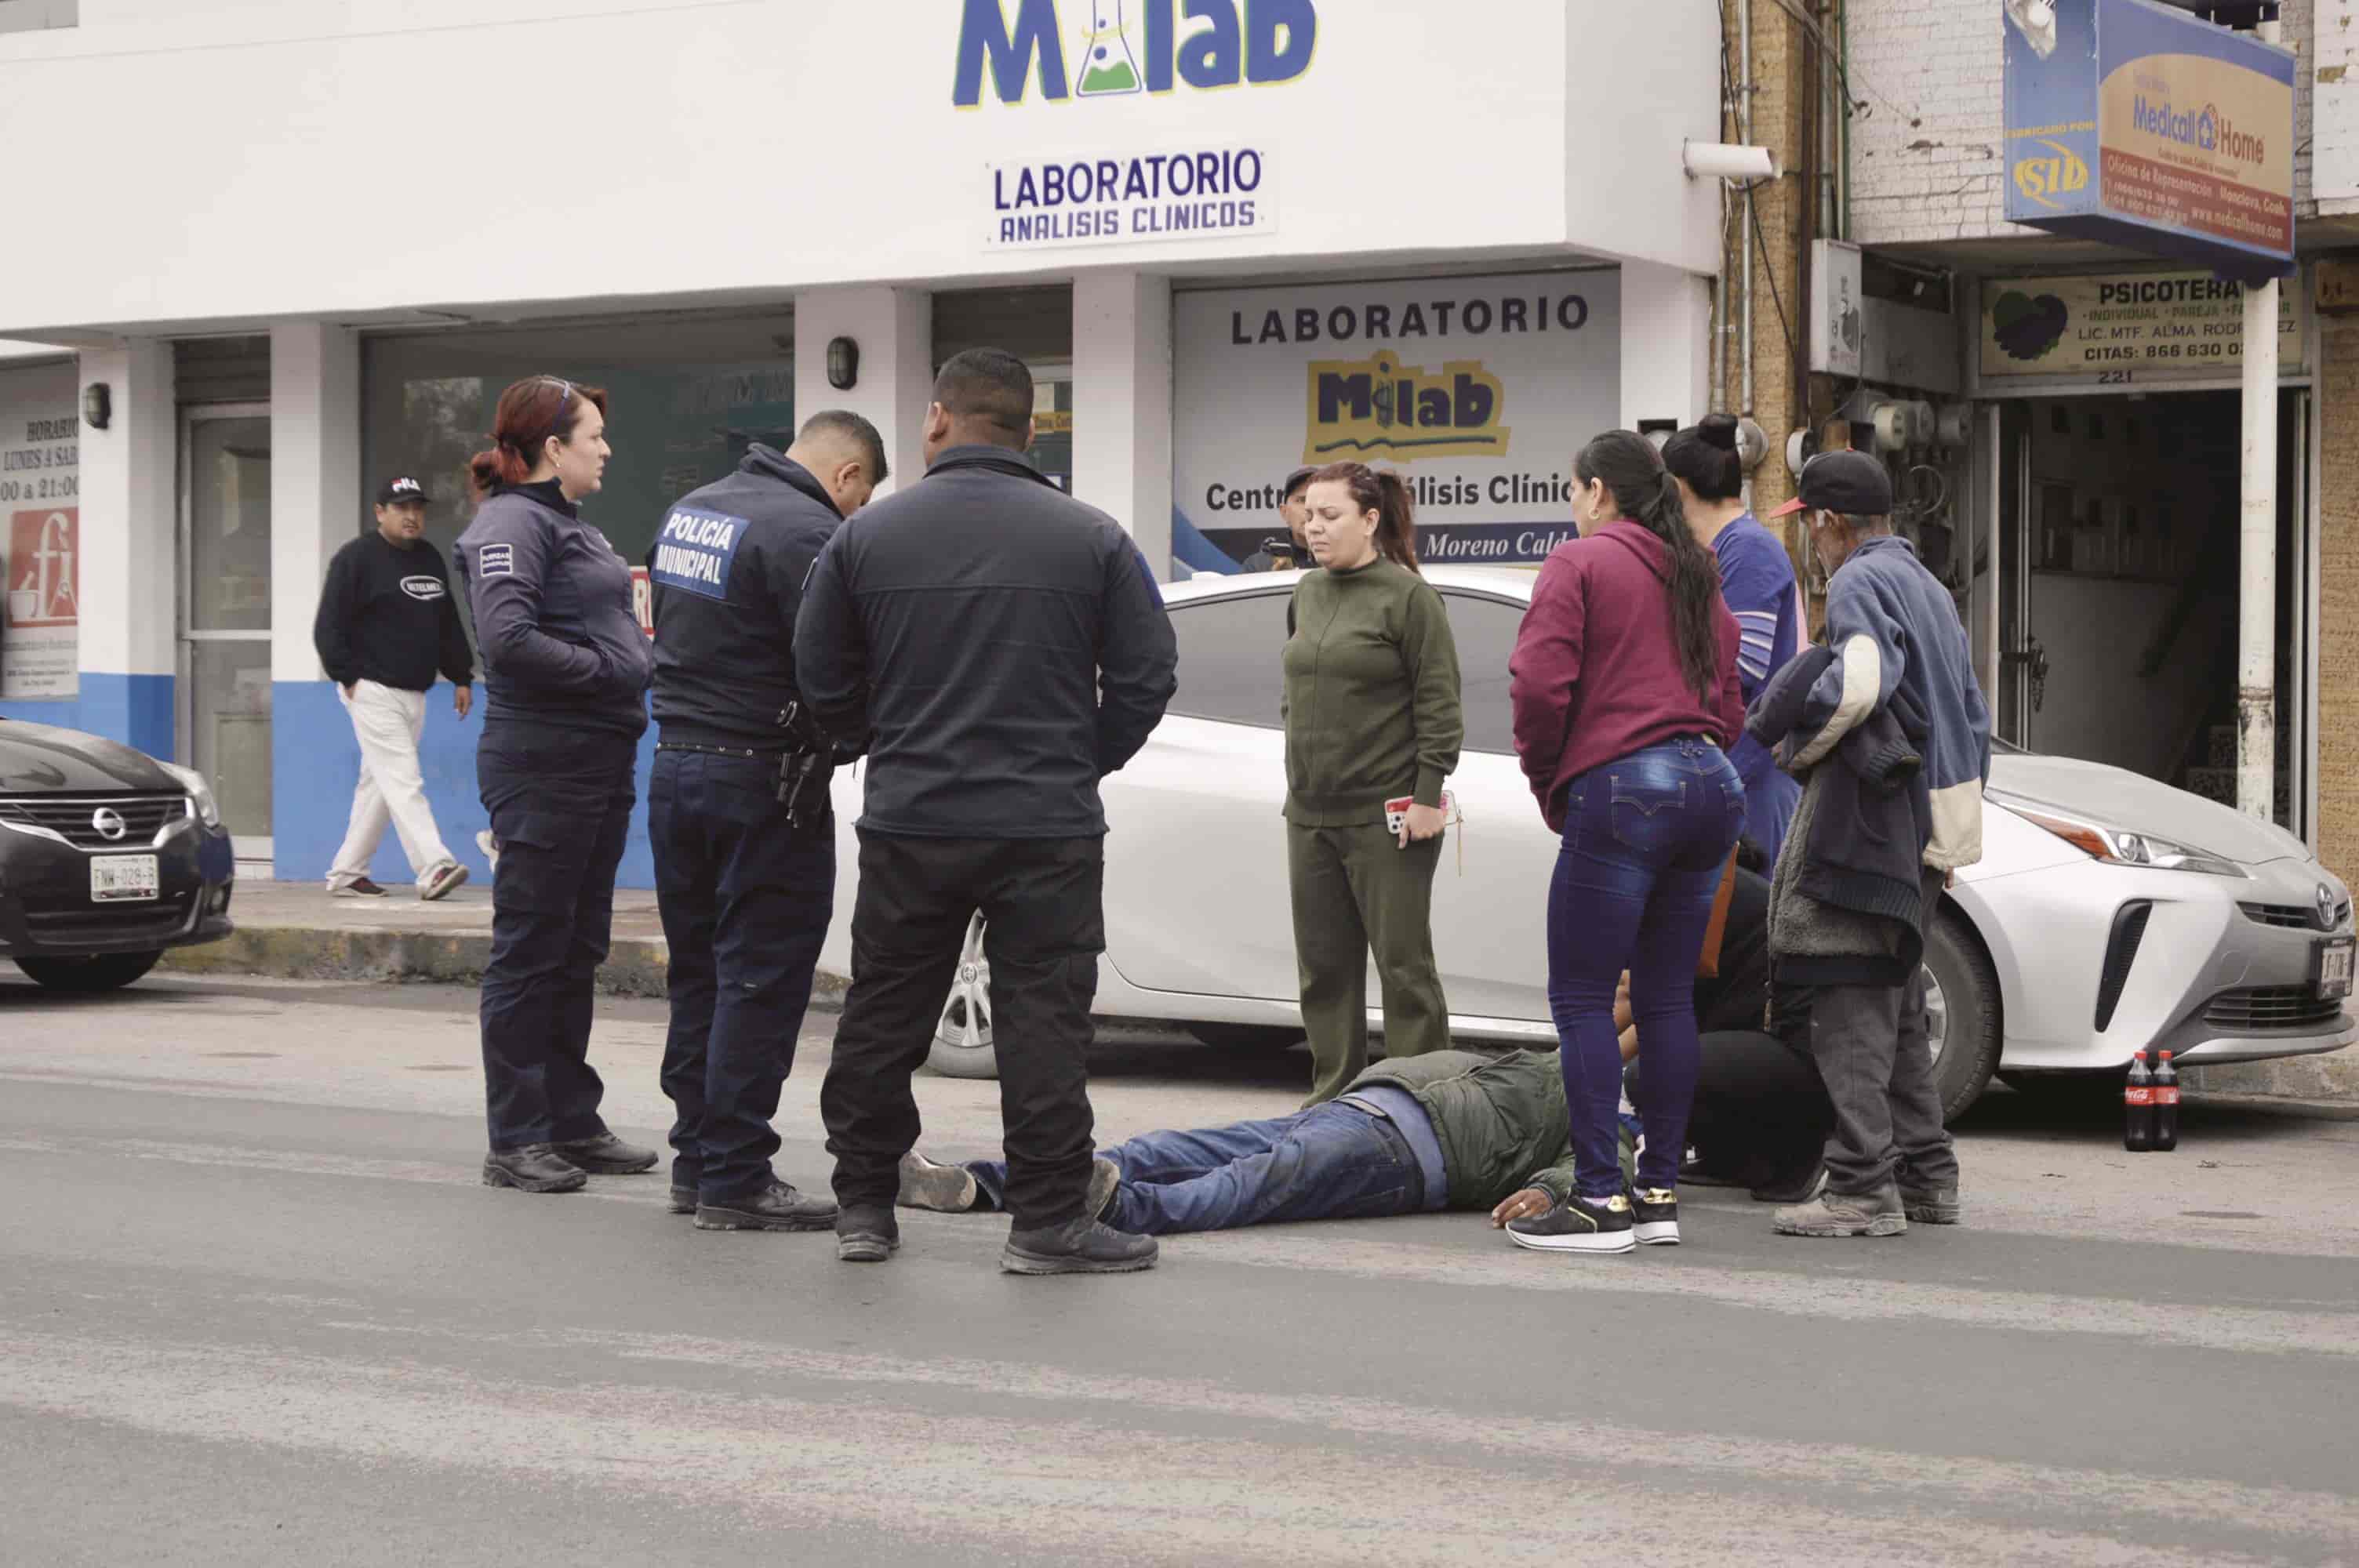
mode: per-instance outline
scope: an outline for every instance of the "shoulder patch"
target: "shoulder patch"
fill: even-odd
[[[513,545],[506,542],[482,546],[477,552],[477,570],[480,577],[487,578],[513,574],[515,568]]]
[[[750,525],[745,518],[696,507],[679,505],[672,508],[658,535],[648,573],[653,583],[715,600],[726,600],[736,550]]]

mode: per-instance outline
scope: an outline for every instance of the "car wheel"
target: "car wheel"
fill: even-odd
[[[1305,1038],[1301,1029],[1211,1022],[1188,1023],[1188,1032],[1205,1045],[1218,1049],[1245,1051],[1286,1050]]]
[[[1929,1043],[1933,1057],[1933,1073],[1946,1123],[1961,1116],[1984,1092],[1997,1065],[2003,1038],[2000,994],[1995,971],[1977,937],[1962,917],[1945,910],[1937,915],[1925,946]]]
[[[146,976],[162,957],[160,950],[81,957],[20,957],[13,961],[29,978],[42,987],[73,993],[94,994],[123,989]]]
[[[989,964],[984,946],[986,923],[979,913],[972,919],[962,946],[956,975],[942,1012],[928,1060],[929,1068],[940,1076],[971,1079],[992,1079],[997,1076],[991,1013]]]

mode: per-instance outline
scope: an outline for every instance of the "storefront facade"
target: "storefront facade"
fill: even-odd
[[[67,246],[0,262],[0,336],[33,341],[0,363],[1,483],[36,490],[3,504],[11,615],[0,637],[1,712],[92,730],[208,770],[247,860],[286,879],[321,876],[342,833],[356,753],[310,639],[326,558],[366,524],[365,486],[390,471],[418,472],[434,492],[429,536],[446,548],[468,516],[460,476],[506,382],[541,371],[608,386],[616,457],[584,514],[637,559],[667,503],[822,406],[853,407],[877,422],[901,481],[919,472],[919,430],[935,366],[961,347],[1006,346],[1036,369],[1042,470],[1125,523],[1158,571],[1230,570],[1277,525],[1269,489],[1297,464],[1350,455],[1399,466],[1416,486],[1436,559],[1537,560],[1569,524],[1569,454],[1595,429],[1703,413],[1721,192],[1682,172],[1681,143],[1718,140],[1721,39],[1712,5],[1576,8],[1521,0],[1468,16],[1405,0],[918,0],[886,8],[850,0],[599,0],[559,18],[510,0],[424,0],[390,19],[308,5],[82,0],[76,26],[0,38],[0,132],[28,146],[38,126],[78,124]],[[470,727],[436,702],[424,751],[429,789],[454,849],[478,827]],[[142,114],[112,123],[80,107],[135,101]],[[642,838],[624,876],[650,880]]]

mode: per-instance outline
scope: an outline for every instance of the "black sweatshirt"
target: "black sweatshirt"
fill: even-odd
[[[314,628],[315,647],[330,678],[342,687],[364,679],[389,687],[422,692],[433,687],[438,671],[456,686],[473,684],[473,655],[451,594],[444,557],[423,539],[408,548],[395,546],[375,529],[347,543],[332,557],[321,593]]]
[[[1176,688],[1175,638],[1148,566],[1122,527],[1104,513],[1063,494],[1014,451],[970,445],[942,451],[923,480],[868,506],[833,533],[804,589],[793,643],[801,693],[839,742],[870,737],[862,829],[889,836],[1023,838],[1102,837],[1107,830],[1097,785],[1146,743]]]

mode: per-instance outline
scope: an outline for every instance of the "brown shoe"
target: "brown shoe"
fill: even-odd
[[[466,868],[455,862],[447,862],[432,872],[419,889],[419,899],[429,902],[439,901],[466,882],[470,874]]]
[[[386,896],[386,890],[366,877],[360,877],[340,887],[331,887],[330,893],[332,897],[371,898],[383,898]]]

